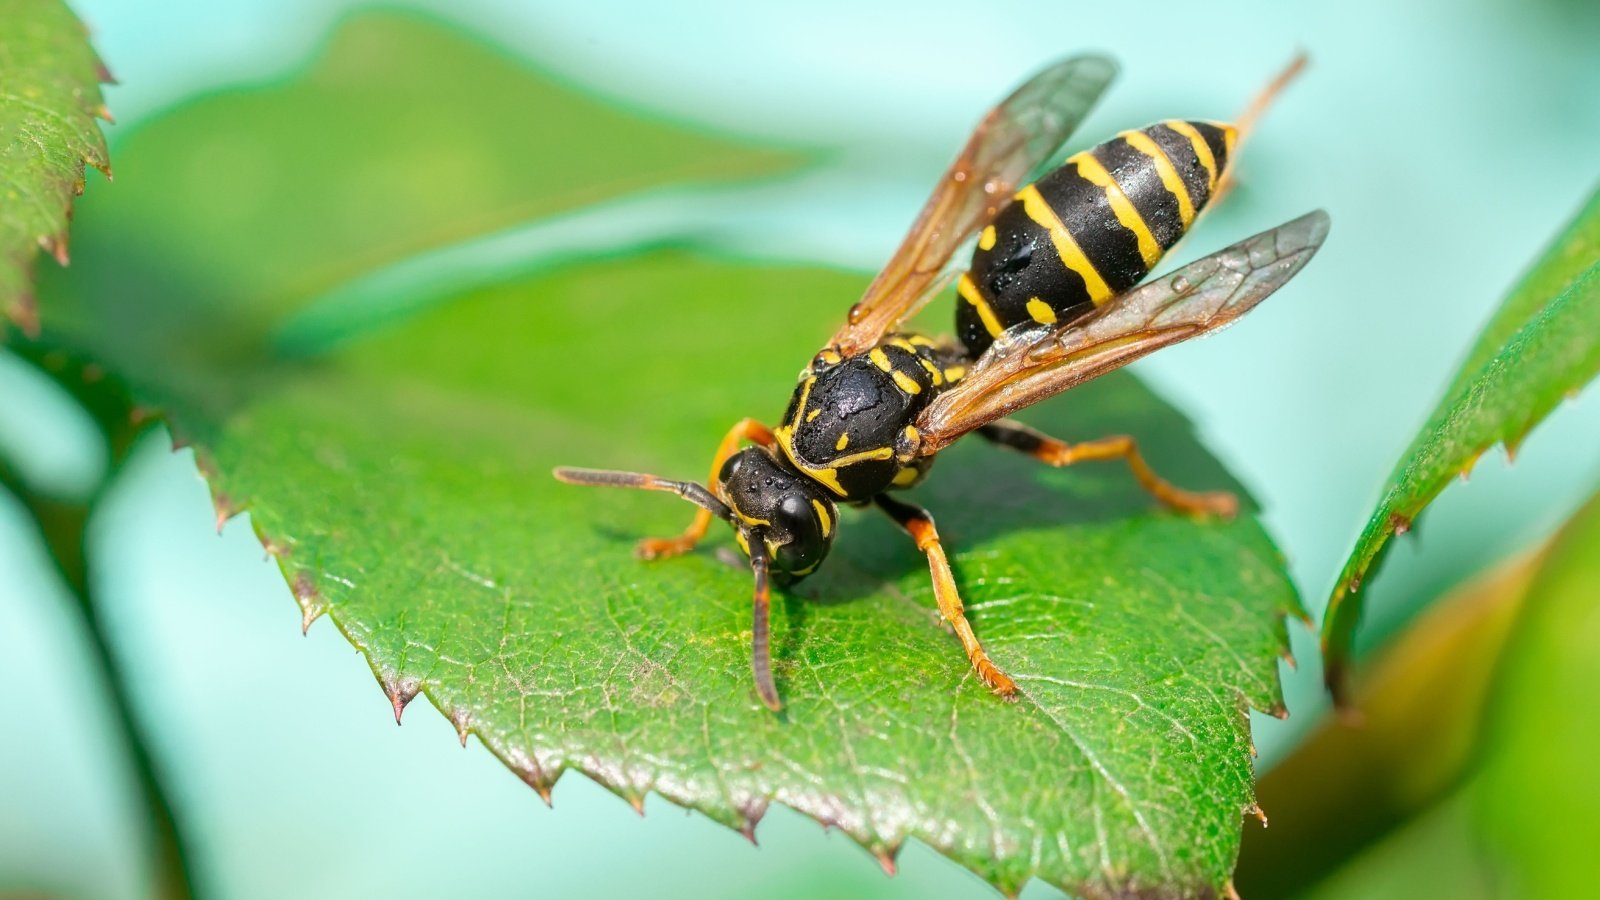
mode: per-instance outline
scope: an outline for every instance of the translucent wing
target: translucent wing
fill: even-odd
[[[1127,364],[1157,349],[1226,326],[1272,294],[1299,271],[1322,244],[1330,225],[1327,214],[1319,210],[1247,239],[1124,294],[1093,313],[1060,328],[1009,331],[988,350],[957,385],[936,398],[914,423],[922,436],[921,455],[933,455],[967,432]]]
[[[873,347],[885,333],[911,314],[937,290],[948,261],[963,242],[994,217],[1034,169],[1054,155],[1093,106],[1116,73],[1116,64],[1106,57],[1087,55],[1062,60],[1037,74],[986,115],[955,162],[943,176],[898,250],[850,311],[847,321],[830,343],[847,357]]]

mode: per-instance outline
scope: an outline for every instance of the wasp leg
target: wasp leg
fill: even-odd
[[[1017,690],[1015,683],[995,666],[977,639],[967,619],[932,517],[922,508],[879,494],[873,500],[915,540],[917,546],[927,557],[934,587],[935,596],[940,613],[953,627],[965,650],[974,669],[985,684],[1002,696],[1013,697]]]
[[[689,551],[703,538],[713,518],[709,511],[702,509],[697,512],[693,521],[683,533],[673,538],[645,538],[636,545],[636,556],[645,559],[658,559],[680,555]],[[747,440],[765,447],[771,447],[775,441],[770,428],[751,418],[744,418],[724,436],[713,459],[707,484],[714,494],[722,466],[739,448],[740,443]]]
[[[1063,467],[1084,461],[1124,459],[1140,485],[1158,500],[1172,509],[1194,515],[1211,515],[1231,519],[1238,511],[1238,499],[1230,492],[1193,492],[1180,489],[1155,474],[1139,452],[1135,440],[1127,434],[1078,443],[1068,443],[1047,436],[1022,424],[1007,420],[1002,420],[978,428],[978,433],[992,442],[1019,451],[1051,466]]]

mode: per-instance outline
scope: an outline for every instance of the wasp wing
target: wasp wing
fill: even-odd
[[[1301,269],[1321,245],[1330,226],[1327,214],[1319,210],[1254,236],[1117,297],[1099,310],[1057,329],[1012,330],[992,345],[958,384],[934,399],[914,423],[923,438],[919,455],[931,456],[968,432],[1126,364],[1164,346],[1225,327],[1276,291]]]
[[[1107,57],[1088,55],[1064,59],[1034,76],[985,116],[954,163],[943,176],[893,257],[850,311],[846,324],[835,335],[830,344],[847,357],[870,349],[894,326],[912,314],[945,283],[944,272],[956,249],[998,213],[1033,170],[1053,156],[1088,113],[1116,73],[1116,64]]]

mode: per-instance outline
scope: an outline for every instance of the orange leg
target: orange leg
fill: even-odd
[[[936,601],[942,616],[952,625],[980,679],[994,691],[1004,697],[1013,697],[1017,691],[1015,683],[994,664],[976,637],[967,619],[933,520],[926,510],[881,494],[873,499],[915,540],[917,546],[927,557],[933,582]]]
[[[1021,424],[1003,420],[980,428],[979,433],[991,441],[1027,454],[1051,466],[1064,467],[1083,461],[1124,458],[1140,485],[1158,500],[1172,509],[1195,515],[1209,515],[1230,518],[1237,514],[1238,499],[1229,492],[1191,492],[1178,488],[1155,474],[1142,457],[1133,438],[1125,435],[1072,444],[1051,438]]]
[[[657,559],[680,555],[689,551],[703,538],[713,518],[712,513],[702,508],[698,510],[690,526],[681,534],[672,538],[645,538],[636,545],[636,555],[643,559]],[[726,460],[738,451],[740,443],[747,440],[765,447],[772,447],[775,438],[768,427],[751,418],[744,418],[723,437],[712,462],[707,486],[715,495],[719,475]]]

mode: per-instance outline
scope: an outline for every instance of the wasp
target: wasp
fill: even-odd
[[[819,568],[839,531],[838,505],[875,506],[889,516],[927,558],[939,611],[959,640],[977,676],[999,696],[1014,697],[1018,687],[989,657],[969,623],[932,515],[897,494],[922,482],[939,452],[969,433],[1052,466],[1121,458],[1154,499],[1183,514],[1230,517],[1238,507],[1231,493],[1181,490],[1152,472],[1129,435],[1069,444],[1006,418],[1025,408],[1171,344],[1225,327],[1288,282],[1322,245],[1330,223],[1324,211],[1314,211],[1150,281],[1144,279],[1208,205],[1227,189],[1233,152],[1258,114],[1304,62],[1299,58],[1264,90],[1235,124],[1174,119],[1133,130],[1047,167],[1108,86],[1117,66],[1105,56],[1085,55],[1064,59],[1037,73],[986,115],[936,187],[900,246],[827,344],[805,366],[778,425],[746,417],[725,434],[713,458],[707,485],[627,472],[558,467],[554,476],[565,483],[670,491],[700,507],[691,525],[677,537],[641,540],[636,555],[656,560],[689,552],[704,536],[714,518],[729,522],[753,572],[752,666],[756,691],[767,708],[781,710],[769,650],[770,584],[791,584]],[[956,275],[955,338],[940,340],[898,329]],[[975,237],[969,264],[962,273],[951,262]]]

